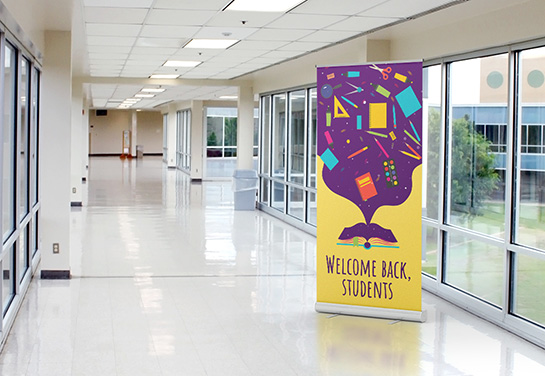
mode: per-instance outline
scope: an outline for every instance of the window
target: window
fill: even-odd
[[[545,72],[545,47],[520,52],[520,76],[522,80],[520,87],[518,111],[522,122],[520,140],[521,154],[517,172],[518,179],[517,194],[518,203],[515,234],[516,243],[545,251],[545,155],[543,135],[543,124],[545,124],[545,84],[538,85],[534,81],[532,86],[527,80],[531,73],[539,69]]]
[[[424,230],[426,236],[423,242],[422,267],[423,272],[433,277],[437,277],[437,265],[439,233],[439,215],[441,202],[440,197],[440,171],[442,167],[440,160],[444,129],[441,119],[442,110],[441,87],[442,72],[439,64],[424,68],[423,75],[424,79],[423,86],[423,127],[422,132],[424,157],[423,162],[423,187],[422,210]]]
[[[481,76],[492,66],[498,75],[506,74],[508,70],[508,62],[507,53],[488,57],[459,61],[450,64],[449,113],[450,151],[448,188],[449,196],[448,209],[448,223],[497,237],[503,237],[505,226],[505,177],[494,153],[493,145],[500,145],[499,127],[488,126],[480,131],[477,125],[482,115],[479,109],[493,100],[499,111],[491,111],[491,115],[506,114],[508,90],[505,80],[499,85],[499,78],[491,84]],[[507,117],[502,121],[507,124]]]
[[[3,205],[3,238],[5,241],[15,229],[15,204],[16,198],[15,194],[16,164],[16,126],[15,128],[16,113],[17,53],[12,45],[6,42],[4,50],[4,108],[3,131],[4,140],[3,151],[3,171],[2,175],[3,187],[2,193]]]
[[[18,158],[18,171],[19,211],[19,220],[23,219],[29,212],[29,156],[30,146],[29,141],[30,121],[28,99],[30,92],[30,64],[28,60],[23,57],[20,63],[20,71],[19,106],[20,120],[18,130],[18,143],[19,147]]]
[[[260,129],[261,134],[260,173],[260,202],[263,206],[276,209],[275,214],[279,212],[305,224],[315,227],[316,223],[316,122],[317,93],[315,88],[306,88],[287,92],[261,96]]]

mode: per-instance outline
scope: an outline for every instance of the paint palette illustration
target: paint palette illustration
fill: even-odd
[[[398,186],[399,184],[396,168],[395,164],[393,159],[388,159],[383,162],[384,169],[384,173],[387,185],[388,188],[392,188]]]

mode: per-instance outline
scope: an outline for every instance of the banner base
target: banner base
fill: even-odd
[[[314,305],[317,312],[324,313],[340,314],[356,316],[362,316],[375,318],[399,320],[406,321],[425,322],[427,317],[426,311],[419,311],[403,310],[382,308],[359,306],[318,302]]]

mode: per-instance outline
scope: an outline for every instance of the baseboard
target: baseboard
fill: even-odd
[[[71,278],[71,275],[69,270],[42,270],[40,276],[41,279],[56,280],[66,280]]]

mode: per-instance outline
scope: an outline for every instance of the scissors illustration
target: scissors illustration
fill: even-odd
[[[360,87],[354,85],[348,82],[345,82],[349,85],[352,86],[352,87],[357,90],[355,90],[346,94],[347,95],[355,93],[359,93],[364,91],[364,89]]]
[[[385,80],[387,80],[389,76],[388,75],[387,73],[391,73],[392,71],[391,67],[388,67],[383,69],[379,68],[374,64],[372,64],[371,69],[377,70],[381,72],[384,79]]]

